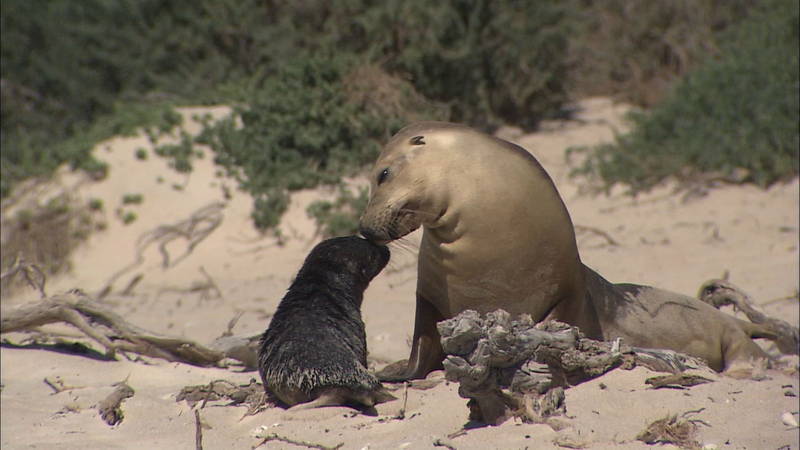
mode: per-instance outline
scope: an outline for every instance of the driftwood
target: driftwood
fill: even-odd
[[[193,408],[197,403],[201,403],[202,409],[208,401],[226,400],[230,402],[227,406],[247,406],[248,409],[244,416],[254,415],[264,410],[268,407],[270,402],[266,395],[263,385],[259,383],[253,378],[248,384],[238,384],[225,380],[216,380],[206,385],[196,385],[184,387],[176,397],[176,402],[186,401],[189,406]]]
[[[22,274],[27,283],[38,291],[40,295],[40,298],[46,298],[45,288],[46,280],[46,276],[38,265],[26,261],[20,253],[16,258],[13,264],[7,271],[0,274],[0,282],[12,278],[18,274]]]
[[[203,434],[202,436],[203,423],[201,419],[199,410],[194,410],[195,422],[195,446],[196,450],[203,450],[202,440]]]
[[[226,206],[224,202],[214,202],[192,213],[188,219],[172,224],[159,226],[142,234],[136,241],[136,255],[134,261],[111,276],[99,295],[101,299],[111,292],[114,283],[121,276],[140,265],[144,262],[144,252],[152,245],[157,245],[162,258],[162,268],[166,269],[174,266],[191,254],[195,247],[215,230],[223,221],[222,211]],[[187,243],[187,247],[184,253],[172,261],[166,247],[170,243],[177,239],[184,239]]]
[[[698,293],[698,299],[711,305],[718,309],[727,305],[732,305],[737,309],[742,311],[752,323],[764,326],[775,335],[773,340],[780,351],[785,354],[800,354],[800,330],[786,322],[782,320],[770,317],[754,308],[752,298],[742,290],[725,279],[712,279],[703,284]]]
[[[712,382],[713,380],[697,375],[688,374],[684,374],[675,374],[653,377],[646,379],[645,384],[651,385],[653,389],[667,388],[678,389],[684,389],[693,386]]]
[[[134,395],[134,391],[125,380],[115,384],[115,390],[104,399],[96,405],[101,418],[109,425],[113,426],[123,421],[124,415],[121,409],[121,405],[124,400]]]
[[[246,370],[254,370],[258,368],[258,350],[261,334],[251,336],[222,336],[216,339],[209,345],[209,349],[222,353],[225,358],[229,358],[238,361],[243,364]]]
[[[708,424],[701,420],[693,419],[686,419],[691,414],[703,411],[702,407],[699,411],[688,411],[679,416],[675,414],[669,415],[663,418],[650,423],[642,432],[637,435],[636,439],[650,445],[657,444],[670,444],[675,445],[683,449],[697,450],[701,450],[701,445],[696,439],[698,432],[698,428],[696,423]]]
[[[102,345],[108,358],[114,358],[117,351],[126,352],[204,367],[218,366],[224,358],[236,359],[248,367],[254,367],[257,336],[247,338],[231,336],[219,339],[208,347],[183,338],[166,336],[148,331],[131,324],[104,305],[97,302],[79,290],[72,290],[66,293],[49,297],[41,301],[17,306],[3,311],[0,321],[0,334],[18,331],[33,331],[37,327],[48,324],[62,322],[73,325],[88,337]]]
[[[71,386],[65,385],[63,380],[57,375],[53,378],[46,377],[42,380],[46,384],[54,391],[52,395],[67,391],[84,388],[81,386]]]
[[[470,419],[496,426],[512,416],[517,416],[526,421],[541,423],[547,422],[547,418],[564,411],[564,389],[596,377],[616,368],[634,368],[637,364],[678,373],[687,362],[691,366],[702,366],[702,362],[669,351],[653,350],[641,351],[617,342],[600,342],[584,338],[577,328],[558,322],[534,324],[529,315],[523,315],[513,320],[507,312],[498,310],[482,317],[474,311],[468,310],[451,319],[439,323],[438,328],[446,357],[444,364],[447,379],[459,383],[459,395],[469,399]]]
[[[337,450],[342,447],[345,443],[340,443],[334,446],[327,446],[320,444],[304,441],[287,438],[274,433],[255,436],[262,440],[251,448],[254,450],[269,442],[274,441],[288,443],[297,446],[321,450]]]

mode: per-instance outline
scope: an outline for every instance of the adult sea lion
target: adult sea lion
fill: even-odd
[[[394,399],[374,376],[367,371],[367,356],[366,336],[360,310],[364,291],[370,282],[386,265],[390,257],[388,247],[377,245],[359,237],[352,236],[326,240],[318,244],[309,254],[287,293],[281,301],[261,341],[259,352],[259,370],[265,388],[288,406],[306,403],[302,407],[342,405],[370,408],[375,404]]]
[[[643,286],[611,284],[580,261],[571,218],[551,178],[531,154],[519,146],[461,125],[438,122],[420,122],[403,128],[384,146],[371,174],[370,199],[360,221],[360,234],[377,243],[389,243],[423,226],[419,254],[415,324],[410,359],[389,366],[378,375],[385,380],[417,379],[440,367],[443,356],[435,323],[472,308],[482,314],[502,308],[513,315],[528,313],[535,321],[559,320],[579,327],[587,337],[608,340],[620,337],[633,346],[670,349],[705,358],[717,371],[729,366],[732,361],[767,357],[749,338],[766,333],[762,328],[732,317],[691,298]]]

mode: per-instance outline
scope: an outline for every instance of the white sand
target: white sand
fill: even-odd
[[[224,223],[175,266],[163,271],[157,248],[146,250],[144,263],[120,277],[114,285],[118,293],[137,273],[144,276],[130,296],[111,295],[106,301],[131,322],[148,329],[208,343],[223,332],[236,312],[244,312],[234,331],[238,334],[255,334],[267,328],[269,318],[308,251],[319,239],[305,209],[310,202],[333,193],[323,189],[296,193],[281,226],[287,242],[281,247],[273,237],[262,237],[250,226],[251,199],[231,179],[218,178],[208,150],[188,177],[169,169],[165,160],[154,155],[145,136],[114,139],[97,147],[96,156],[110,163],[110,175],[101,182],[87,182],[83,176],[62,171],[55,185],[71,187],[82,197],[103,199],[108,228],[95,234],[74,254],[74,272],[48,282],[49,294],[76,287],[95,294],[113,274],[134,260],[136,238],[157,226],[178,222],[205,205],[223,199],[223,184],[234,194],[224,210]],[[625,126],[621,118],[626,108],[604,99],[588,99],[576,121],[548,124],[539,134],[521,135],[502,129],[502,135],[521,144],[537,156],[557,184],[576,225],[596,228],[609,234],[620,245],[609,245],[604,238],[590,232],[578,233],[582,260],[613,281],[649,284],[694,296],[702,282],[729,271],[731,281],[751,294],[765,312],[798,325],[798,299],[784,299],[798,290],[798,179],[763,190],[749,186],[729,186],[711,190],[707,196],[685,200],[668,185],[634,199],[615,190],[611,196],[578,195],[578,182],[569,179],[563,151],[569,146],[604,143]],[[223,378],[244,383],[259,374],[228,369],[204,369],[147,358],[147,364],[125,360],[110,362],[46,350],[5,347],[0,351],[1,411],[0,448],[107,449],[194,449],[194,414],[185,403],[173,400],[182,387]],[[557,432],[545,425],[528,425],[511,420],[500,426],[473,429],[447,442],[460,449],[554,448],[553,439],[570,436],[595,449],[648,447],[634,438],[651,421],[668,415],[703,409],[690,417],[702,420],[698,441],[725,449],[799,448],[798,430],[782,424],[781,414],[799,412],[798,398],[783,395],[787,389],[798,393],[798,374],[770,370],[766,381],[736,380],[708,373],[716,382],[683,390],[648,390],[643,380],[656,374],[639,367],[631,371],[619,370],[567,390],[567,429]],[[208,428],[203,433],[205,449],[247,449],[259,442],[250,433],[261,425],[285,437],[345,448],[433,448],[434,441],[460,429],[467,421],[466,401],[457,395],[457,386],[443,383],[430,390],[409,390],[405,420],[389,420],[403,406],[399,400],[378,406],[379,417],[353,416],[348,408],[329,408],[291,413],[275,408],[241,420],[246,408],[222,407],[216,401],[201,411]],[[414,313],[416,235],[393,247],[393,260],[367,291],[363,310],[372,360],[387,362],[407,357]],[[103,423],[92,406],[112,390],[111,384],[126,378],[137,393],[124,403],[125,420],[114,429]],[[124,194],[143,194],[143,204],[123,207],[139,217],[126,226],[115,215]],[[55,376],[82,388],[54,395],[42,379]],[[201,267],[214,279],[223,297],[189,289],[207,281]],[[28,290],[4,301],[4,307],[38,298],[34,292]],[[167,247],[173,259],[185,251],[186,243],[177,240]],[[136,148],[149,149],[147,161],[135,159]],[[271,442],[266,448],[300,448],[290,444]],[[4,337],[18,343],[25,335],[15,333]],[[216,118],[226,113],[225,108],[212,109]],[[201,109],[185,111],[187,118]]]

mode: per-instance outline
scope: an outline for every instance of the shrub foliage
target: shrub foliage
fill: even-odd
[[[633,192],[648,189],[672,174],[685,182],[702,178],[704,172],[738,181],[750,181],[763,186],[798,173],[800,106],[800,74],[798,68],[798,3],[791,0],[773,0],[766,3],[750,17],[724,34],[719,58],[710,60],[677,84],[666,100],[652,111],[632,114],[633,128],[631,132],[617,137],[614,143],[597,147],[578,173],[597,174],[606,188],[618,182],[629,185]],[[745,175],[734,175],[737,170]]]
[[[756,0],[660,0],[645,2],[570,0],[446,0],[438,3],[425,0],[199,0],[188,2],[161,0],[2,0],[2,144],[0,194],[7,196],[15,183],[30,176],[45,175],[64,162],[102,175],[105,169],[91,157],[91,148],[100,140],[144,126],[167,130],[176,124],[174,104],[236,104],[234,118],[208,127],[200,140],[213,146],[215,159],[255,197],[254,219],[260,227],[272,227],[287,204],[287,191],[336,181],[374,158],[378,142],[406,122],[423,119],[455,120],[488,130],[503,123],[533,129],[541,119],[563,116],[569,93],[651,92],[654,80],[673,78],[720,48],[720,60],[699,71],[677,90],[661,111],[636,119],[648,141],[664,141],[643,153],[674,153],[678,141],[683,154],[699,156],[656,163],[633,150],[601,150],[586,169],[604,173],[631,170],[635,175],[618,179],[639,186],[687,164],[703,171],[723,165],[750,168],[754,180],[763,183],[784,175],[787,165],[797,171],[796,158],[783,151],[789,126],[783,126],[781,111],[791,111],[796,94],[796,56],[785,55],[784,41],[797,35],[796,15],[762,14],[744,31],[717,39],[717,34],[748,14]],[[729,99],[701,122],[715,142],[736,141],[757,148],[746,155],[732,147],[698,154],[705,145],[671,131],[671,118],[706,109],[721,96]],[[196,153],[185,135],[177,145],[159,147],[155,153],[171,159],[176,170],[189,171]],[[771,98],[776,108],[751,108],[741,115],[735,102],[750,104]],[[646,138],[624,137],[618,147],[637,148]],[[729,81],[732,71],[750,71],[748,81]],[[748,126],[731,131],[731,119],[749,117]],[[779,55],[794,64],[789,72],[775,64]],[[782,31],[779,36],[756,22],[767,20]],[[753,43],[742,37],[752,31],[760,33]],[[793,2],[769,0],[770,8]],[[794,76],[795,84],[787,91],[787,78]],[[747,50],[730,57],[738,45]]]

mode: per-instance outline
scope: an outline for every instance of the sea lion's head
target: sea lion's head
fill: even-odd
[[[449,169],[446,160],[437,155],[446,148],[456,145],[459,135],[470,129],[461,125],[439,122],[419,122],[400,130],[384,147],[370,174],[370,200],[360,220],[359,230],[362,235],[373,242],[384,244],[402,237],[414,231],[423,225],[433,226],[447,208],[447,191],[445,187]]]

